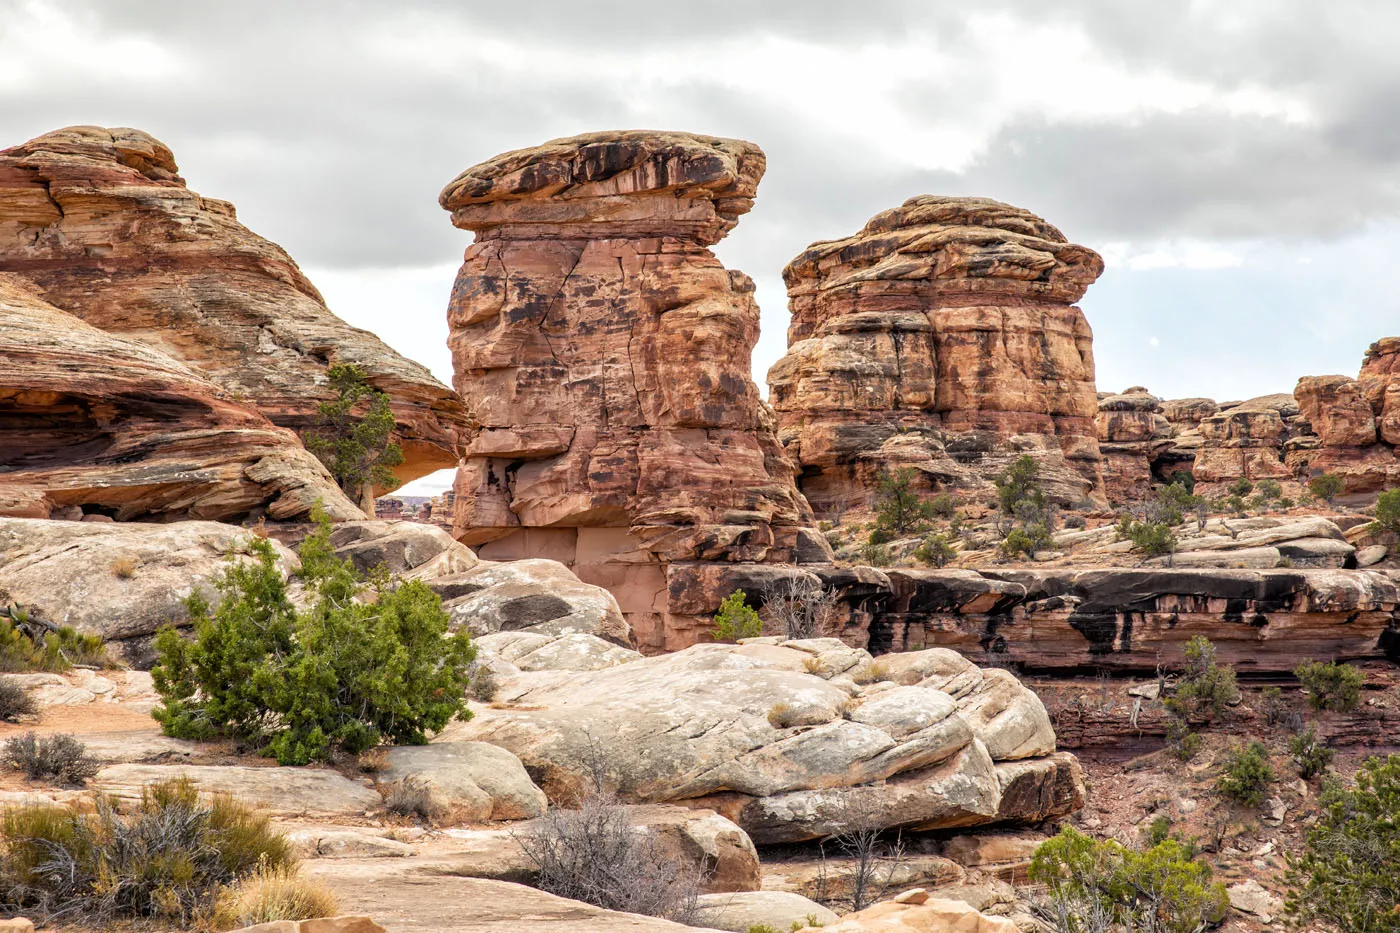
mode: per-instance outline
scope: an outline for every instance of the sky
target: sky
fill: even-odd
[[[529,3],[342,0],[0,0],[0,149],[72,123],[141,127],[170,146],[191,189],[234,202],[244,224],[290,251],[338,314],[451,381],[444,312],[456,266],[472,235],[452,227],[436,195],[458,171],[501,152],[591,130],[639,128],[680,130],[754,140],[769,157],[754,209],[715,250],[724,263],[755,278],[763,328],[752,366],[757,383],[785,349],[787,314],[781,267],[812,241],[853,234],[869,217],[918,193],[988,196],[1033,210],[1106,258],[1107,270],[1080,303],[1093,329],[1100,391],[1143,385],[1162,397],[1242,398],[1291,389],[1301,374],[1355,373],[1370,342],[1400,332],[1400,290],[1394,286],[1400,230],[1400,4],[1377,0],[1179,0],[1154,4],[1101,0],[864,0],[714,0],[701,4],[535,0]],[[407,491],[443,488],[442,474]]]

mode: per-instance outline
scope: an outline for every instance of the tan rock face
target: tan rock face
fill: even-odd
[[[666,567],[688,561],[791,561],[810,515],[747,370],[759,323],[750,279],[724,268],[708,249],[749,209],[765,164],[761,150],[746,142],[676,133],[618,132],[574,137],[502,155],[467,170],[445,188],[440,199],[457,226],[477,232],[456,281],[448,313],[457,387],[482,422],[455,484],[455,533],[489,559],[544,557],[569,563],[582,579],[611,588],[645,646],[678,647],[697,637],[667,607]]]
[[[1100,486],[1091,330],[1074,303],[1103,270],[1102,260],[1091,250],[1068,242],[1056,228],[1027,211],[986,199],[921,196],[871,219],[862,231],[845,239],[815,243],[784,269],[792,315],[788,353],[769,373],[771,400],[779,415],[784,443],[803,469],[803,489],[822,513],[865,503],[881,466],[915,466],[935,485],[986,486],[987,478],[1024,451],[1042,460],[1050,494],[1064,501],[1079,501]]]
[[[21,273],[38,287],[44,300],[108,332],[136,339],[179,360],[284,427],[301,428],[315,421],[317,405],[331,396],[323,373],[330,362],[352,363],[364,369],[372,383],[390,395],[407,461],[395,471],[403,481],[455,464],[470,423],[460,399],[417,364],[403,358],[367,332],[346,325],[329,311],[320,295],[283,250],[237,223],[234,206],[187,189],[169,148],[140,130],[83,126],[58,130],[0,152],[0,272]]]
[[[1203,418],[1198,425],[1201,441],[1192,470],[1197,481],[1208,484],[1227,484],[1242,477],[1255,481],[1268,478],[1289,479],[1293,473],[1282,461],[1283,444],[1296,433],[1294,426],[1299,417],[1299,407],[1291,395],[1277,394],[1248,400]]]
[[[1331,447],[1361,447],[1375,444],[1377,440],[1377,427],[1371,404],[1363,393],[1363,387],[1357,380],[1344,376],[1306,376],[1300,379],[1294,390],[1294,397],[1299,405],[1301,417],[1307,420],[1323,445]]]
[[[21,278],[0,272],[0,513],[45,519],[56,513],[103,515],[122,521],[138,518],[240,520],[256,514],[275,519],[304,518],[318,500],[337,521],[363,517],[316,458],[305,450],[294,433],[278,426],[183,363],[143,343],[110,335],[41,300]]]
[[[1126,502],[1145,498],[1150,495],[1154,474],[1153,469],[1157,459],[1173,445],[1172,423],[1161,413],[1161,401],[1139,386],[1118,395],[1109,395],[1099,399],[1095,427],[1103,462],[1104,491],[1111,502]]]

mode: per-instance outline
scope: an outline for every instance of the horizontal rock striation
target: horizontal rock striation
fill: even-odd
[[[498,156],[466,170],[444,189],[440,201],[458,227],[477,232],[456,280],[448,312],[456,386],[482,423],[456,479],[454,532],[488,559],[549,558],[564,561],[583,579],[612,589],[645,647],[670,649],[697,641],[700,619],[678,615],[668,604],[673,569],[695,562],[790,562],[810,554],[829,560],[826,542],[807,527],[811,516],[747,370],[758,331],[758,311],[748,276],[725,269],[708,249],[750,208],[765,162],[761,150],[747,142],[686,134],[633,131],[588,134]]]
[[[784,269],[792,315],[788,354],[770,370],[768,381],[786,447],[802,468],[802,488],[821,514],[868,504],[875,477],[884,468],[914,467],[934,486],[988,488],[987,480],[1023,452],[1041,460],[1047,492],[1061,502],[1078,502],[1101,491],[1091,330],[1075,303],[1104,269],[1101,258],[1091,250],[1068,242],[1058,229],[1027,211],[987,199],[921,196],[875,216],[855,236],[814,243]]]
[[[317,502],[336,521],[365,517],[344,495],[327,471],[291,431],[279,427],[183,363],[143,343],[111,335],[41,300],[21,277],[0,273],[0,515],[170,521],[176,519],[243,520],[260,515],[277,520],[305,518]]]
[[[185,186],[169,148],[141,130],[79,126],[55,131],[0,152],[0,272],[20,273],[35,284],[45,300],[103,330],[145,343],[176,359],[262,412],[275,424],[299,430],[315,422],[318,404],[332,397],[324,373],[330,363],[351,363],[363,368],[372,384],[389,394],[406,460],[395,472],[402,482],[456,464],[471,422],[459,398],[421,366],[398,355],[374,336],[336,318],[287,252],[239,224],[231,203],[201,196]]]
[[[1216,644],[1220,657],[1244,672],[1287,672],[1305,658],[1400,658],[1400,595],[1396,578],[1387,572],[1348,570],[1240,570],[1159,568],[1084,570],[887,571],[892,593],[871,624],[870,648],[876,652],[928,645],[954,647],[974,657],[998,656],[1031,669],[1044,671],[1110,668],[1151,672],[1159,663],[1179,668],[1185,641],[1202,634]]]

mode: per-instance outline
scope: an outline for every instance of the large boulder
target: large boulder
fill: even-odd
[[[290,815],[304,814],[354,816],[381,807],[381,796],[373,790],[334,771],[314,768],[193,765],[119,764],[103,768],[91,781],[91,786],[100,792],[125,800],[138,800],[147,784],[178,779],[188,780],[202,792],[226,793],[245,802],[277,814]]]
[[[985,915],[961,901],[930,897],[926,892],[916,889],[897,896],[894,900],[883,902],[843,917],[836,924],[820,926],[822,933],[1018,933],[1017,925],[1010,919]],[[798,933],[813,933],[818,927],[805,927]]]
[[[246,560],[255,537],[253,531],[215,522],[189,521],[167,524],[82,522],[0,518],[0,590],[7,593],[0,601],[19,604],[46,621],[75,627],[113,642],[135,640],[151,635],[161,627],[188,623],[185,600],[195,591],[212,601],[217,596],[212,585],[230,557]],[[300,563],[288,549],[274,542],[283,574],[298,568]]]
[[[1053,815],[1021,812],[1031,804],[1025,774],[1040,774],[1045,788],[1069,786],[1069,793],[1051,794],[1053,812],[1070,812],[1082,799],[1082,779],[1054,754],[1054,739],[1045,710],[1033,693],[1003,671],[981,671],[949,650],[929,649],[929,674],[908,685],[883,679],[867,653],[828,639],[779,643],[766,639],[743,645],[702,644],[673,654],[579,672],[554,669],[502,677],[493,704],[469,722],[448,726],[449,738],[497,743],[517,754],[551,797],[565,800],[590,786],[600,773],[609,790],[636,802],[691,801],[723,812],[761,842],[791,841],[834,834],[865,818],[883,825],[933,828]],[[1023,764],[1013,780],[1002,778],[1000,767]]]
[[[518,758],[505,749],[484,743],[444,741],[420,746],[391,747],[385,754],[386,767],[377,775],[382,783],[414,780],[426,788],[435,807],[457,819],[472,822],[531,819],[543,814],[547,805],[545,795],[533,783]]]
[[[735,893],[700,895],[695,921],[706,926],[735,933],[746,933],[756,927],[785,931],[808,925],[824,926],[835,923],[840,919],[835,912],[801,895],[789,892],[765,890]]]
[[[319,293],[285,251],[238,223],[233,205],[187,189],[169,147],[139,129],[73,126],[51,132],[0,152],[0,272],[18,272],[35,285],[46,301],[100,329],[152,345],[248,403],[278,426],[301,430],[317,421],[319,404],[334,397],[325,371],[333,362],[354,364],[392,400],[396,438],[406,458],[394,471],[401,482],[455,465],[472,422],[460,398],[420,365],[402,357],[367,331],[349,326],[330,312]]]

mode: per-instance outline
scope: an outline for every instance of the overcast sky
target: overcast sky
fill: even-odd
[[[1233,0],[1129,4],[1116,0],[863,0],[724,0],[687,4],[537,0],[526,3],[219,0],[0,0],[0,149],[70,123],[138,126],[168,143],[192,189],[233,201],[246,225],[289,249],[339,314],[450,379],[444,311],[456,265],[471,236],[452,227],[436,195],[459,170],[500,152],[590,130],[653,127],[741,137],[761,144],[769,158],[754,210],[715,252],[756,279],[764,326],[753,369],[758,381],[786,347],[782,265],[811,241],[849,235],[876,213],[919,193],[992,196],[1033,210],[1106,257],[1108,269],[1081,304],[1094,330],[1100,390],[1140,384],[1165,397],[1202,395],[1225,399],[1291,389],[1299,374],[1355,373],[1371,340],[1400,333],[1396,259],[1400,248],[1400,4],[1383,0]]]

